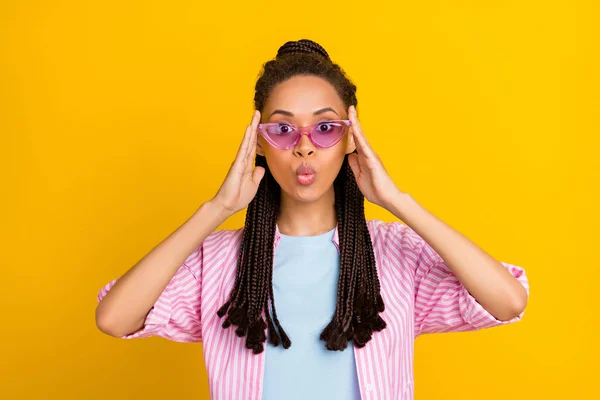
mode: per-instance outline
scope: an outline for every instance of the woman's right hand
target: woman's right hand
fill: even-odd
[[[256,151],[257,137],[257,127],[260,121],[260,113],[257,109],[254,114],[251,123],[247,128],[243,139],[238,150],[235,160],[233,161],[226,177],[214,198],[210,201],[222,209],[228,215],[232,215],[246,207],[256,195],[259,185],[265,173],[265,168],[258,166],[253,169]]]

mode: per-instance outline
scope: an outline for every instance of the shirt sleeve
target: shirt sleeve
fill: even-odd
[[[408,233],[417,245],[416,246],[414,281],[415,299],[415,337],[425,333],[432,333],[470,331],[513,323],[521,320],[525,311],[510,320],[499,320],[486,310],[468,291],[451,270],[441,256],[423,239],[411,228],[407,227]],[[500,263],[523,285],[529,298],[529,282],[525,271],[522,267],[505,262]]]
[[[179,342],[202,342],[201,305],[203,248],[201,244],[191,253],[178,270],[161,294],[147,315],[142,329],[121,337],[125,339],[142,338],[156,336]],[[98,293],[97,299],[100,303],[119,278],[117,278],[105,285]]]

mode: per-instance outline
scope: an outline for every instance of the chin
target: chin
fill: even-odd
[[[313,202],[317,200],[322,196],[320,195],[316,191],[306,188],[301,188],[298,190],[297,188],[296,190],[291,197],[296,201],[307,203]]]
[[[307,203],[314,202],[320,199],[327,193],[326,189],[316,186],[312,185],[308,186],[303,186],[295,184],[295,185],[292,197],[297,201]]]

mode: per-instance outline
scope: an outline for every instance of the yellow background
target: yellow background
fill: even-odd
[[[416,340],[415,381],[417,399],[597,399],[598,330],[599,126],[599,9],[595,1],[401,1],[288,2],[116,1],[92,2],[58,1],[4,1],[0,6],[0,167],[2,171],[1,241],[2,253],[0,398],[7,399],[189,399],[209,398],[201,345],[176,343],[157,338],[128,341],[109,338],[95,328],[96,293],[107,281],[125,272],[215,193],[229,168],[252,112],[253,87],[260,68],[285,41],[309,38],[322,44],[358,85],[359,113],[365,133],[399,187],[500,260],[526,267],[531,283],[531,297],[524,319],[516,324],[478,332],[429,335]],[[395,219],[389,212],[368,203],[367,218]],[[222,229],[242,227],[244,211],[224,222]]]

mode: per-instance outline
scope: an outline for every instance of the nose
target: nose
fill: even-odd
[[[294,153],[298,156],[304,157],[313,154],[315,146],[310,140],[308,136],[309,132],[308,130],[302,130],[300,133],[300,138],[296,144],[294,148]]]

